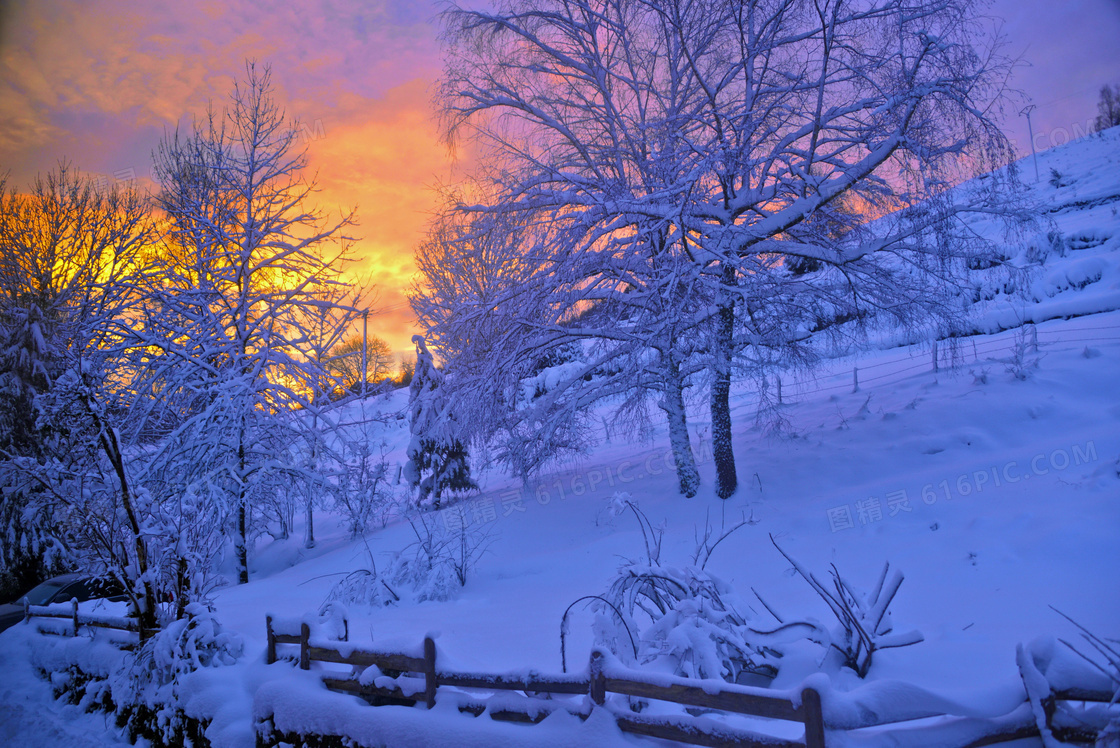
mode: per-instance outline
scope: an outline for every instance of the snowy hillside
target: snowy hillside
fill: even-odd
[[[757,398],[746,386],[732,395],[740,491],[727,502],[715,497],[705,408],[696,402],[693,436],[704,486],[692,500],[677,495],[664,431],[643,442],[611,429],[586,457],[536,477],[526,487],[495,471],[480,474],[480,493],[425,519],[452,532],[465,525],[486,551],[471,564],[466,582],[426,596],[403,590],[376,594],[376,604],[349,603],[347,613],[353,646],[413,649],[431,632],[445,661],[467,670],[560,672],[561,618],[583,596],[605,594],[621,563],[646,557],[642,528],[624,504],[624,492],[664,534],[661,562],[671,568],[689,566],[703,529],[749,521],[713,550],[707,572],[731,585],[744,613],[764,627],[776,625],[762,601],[784,617],[830,623],[830,611],[771,542],[823,579],[833,566],[854,586],[872,589],[885,562],[906,575],[890,610],[897,630],[921,632],[920,644],[877,652],[867,681],[906,681],[944,696],[948,701],[997,713],[1009,694],[1022,694],[1015,647],[1041,637],[1075,638],[1078,632],[1053,607],[1102,637],[1120,636],[1120,290],[1120,128],[1039,154],[1037,183],[1030,158],[1020,163],[1031,199],[1045,207],[1047,224],[1037,234],[1006,244],[1008,262],[1031,272],[1013,276],[1019,289],[976,270],[974,334],[937,346],[890,347],[830,361],[812,373],[784,374],[778,418],[756,425]],[[386,527],[352,540],[342,518],[316,517],[316,548],[302,549],[302,531],[254,549],[250,583],[217,591],[216,618],[244,639],[243,660],[192,680],[193,709],[215,716],[208,735],[216,746],[251,747],[253,698],[289,687],[306,702],[306,723],[336,719],[392,745],[648,745],[605,724],[550,718],[539,726],[502,725],[453,713],[396,707],[358,708],[354,697],[332,694],[286,663],[264,666],[265,616],[314,619],[349,573],[392,568],[396,555],[417,541],[418,526],[389,511]],[[102,744],[118,740],[100,717],[47,701],[50,691],[26,663],[41,667],[58,654],[19,624],[0,636],[0,740],[27,740],[24,730],[42,709],[59,725],[41,743]],[[406,390],[352,406],[341,416],[392,465],[403,464],[408,435]],[[570,669],[586,669],[595,613],[582,603],[572,609],[566,646]],[[818,669],[818,654],[809,648],[787,652],[771,687],[795,688]],[[846,692],[863,684],[845,669],[831,674],[831,689]]]
[[[1030,157],[1018,163],[1027,188],[1026,199],[1044,207],[1042,218],[1052,223],[1008,258],[1014,266],[1039,267],[1025,289],[1030,302],[1024,307],[1021,301],[997,289],[983,288],[976,330],[988,332],[1019,326],[1025,322],[1038,322],[1104,312],[1120,308],[1120,275],[1114,258],[1120,242],[1117,230],[1120,226],[1117,174],[1120,169],[1120,132],[1114,128],[1038,154],[1038,180],[1034,180],[1034,163]],[[986,228],[981,222],[975,228],[982,233]]]

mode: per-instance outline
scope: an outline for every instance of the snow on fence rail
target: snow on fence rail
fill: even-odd
[[[595,707],[605,707],[608,693],[672,702],[688,707],[712,709],[758,717],[802,723],[806,728],[803,740],[789,740],[727,726],[701,722],[689,717],[655,717],[609,710],[623,732],[706,746],[739,746],[746,748],[825,748],[819,693],[810,687],[800,692],[768,692],[763,689],[707,682],[700,686],[686,679],[646,674],[619,666],[607,652],[592,651],[587,675],[544,675],[531,672],[525,675],[498,675],[448,672],[437,669],[435,642],[429,637],[424,639],[423,656],[358,650],[312,639],[308,623],[300,623],[300,635],[276,632],[271,615],[267,621],[267,663],[275,663],[278,644],[299,645],[299,668],[309,671],[311,661],[347,665],[364,671],[372,666],[396,676],[360,677],[323,677],[323,684],[331,690],[359,696],[376,705],[425,703],[429,709],[435,705],[439,686],[489,691],[519,691],[527,693],[521,704],[511,700],[494,709],[486,698],[457,697],[459,711],[477,716],[486,712],[495,720],[535,724],[560,708],[584,720],[591,715],[580,704],[541,700],[529,694],[588,696]],[[278,743],[286,736],[276,735]]]
[[[133,618],[109,616],[97,616],[79,612],[78,600],[74,599],[68,604],[59,604],[43,606],[24,604],[24,623],[29,622],[33,618],[56,619],[64,620],[72,626],[71,636],[77,636],[82,627],[107,629],[139,634],[141,630],[137,621]],[[41,633],[61,635],[63,631],[39,628]],[[156,633],[152,631],[144,633]]]
[[[278,632],[270,615],[267,620],[267,663],[277,662],[277,645],[299,646],[298,666],[309,671],[313,662],[352,666],[351,674],[322,672],[322,682],[329,690],[359,696],[373,705],[435,706],[438,688],[524,692],[520,697],[475,696],[457,691],[447,693],[460,712],[478,716],[487,713],[493,720],[534,724],[561,709],[585,721],[596,707],[606,709],[623,732],[705,746],[738,746],[745,748],[824,748],[838,738],[843,744],[873,748],[901,745],[947,748],[975,748],[1045,735],[1061,741],[1093,742],[1096,734],[1085,725],[1056,719],[1058,701],[1115,710],[1115,696],[1096,686],[1051,685],[1040,675],[1010,702],[995,697],[987,708],[955,704],[918,687],[903,683],[872,682],[853,692],[837,692],[824,683],[795,690],[770,690],[714,681],[693,680],[628,669],[607,652],[593,650],[586,674],[543,675],[535,672],[500,675],[442,671],[438,668],[435,642],[428,636],[414,653],[368,651],[312,636],[309,623],[289,624]],[[680,704],[686,707],[803,724],[806,732],[798,740],[743,729],[709,719],[682,715],[651,716],[611,706],[607,693]],[[308,737],[268,728],[268,714],[260,715],[259,746],[272,746]],[[557,699],[553,696],[589,696],[587,700]],[[1025,685],[1031,674],[1022,672]],[[340,640],[349,635],[345,625]],[[1021,655],[1020,668],[1028,667]]]

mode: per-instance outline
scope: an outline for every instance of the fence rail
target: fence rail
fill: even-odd
[[[77,636],[82,627],[115,630],[138,634],[142,633],[139,623],[135,619],[112,617],[100,617],[88,614],[80,613],[77,599],[71,600],[69,610],[62,609],[55,606],[38,606],[24,603],[24,622],[30,622],[32,618],[65,620],[71,627],[70,636]],[[62,632],[40,629],[42,633],[62,635]],[[156,631],[143,631],[150,635]]]

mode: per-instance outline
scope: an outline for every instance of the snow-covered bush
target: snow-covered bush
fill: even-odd
[[[465,521],[449,528],[452,523],[439,520],[431,513],[414,513],[408,520],[416,539],[401,550],[387,554],[387,559],[379,565],[367,545],[368,566],[346,574],[332,589],[327,599],[347,604],[374,607],[393,605],[405,599],[415,602],[451,599],[459,588],[465,586],[478,561],[487,550],[493,538],[490,530],[480,525],[469,526]],[[455,506],[445,512],[457,512]]]
[[[1024,257],[1028,264],[1045,265],[1047,260],[1052,253],[1065,258],[1068,245],[1067,240],[1060,231],[1049,231],[1045,234],[1038,234],[1027,246]]]
[[[209,745],[203,736],[204,723],[183,710],[183,683],[195,672],[206,669],[234,665],[243,653],[243,643],[239,634],[224,629],[207,606],[200,603],[191,603],[185,609],[186,617],[174,621],[146,642],[135,657],[124,657],[107,681],[119,726],[127,728],[133,742],[142,737],[156,745]]]
[[[777,671],[779,653],[755,642],[747,617],[739,611],[745,609],[727,584],[699,567],[652,566],[635,563],[624,565],[617,574],[607,597],[621,612],[629,628],[639,631],[637,661],[655,667],[664,666],[679,676],[737,682],[746,674],[773,676]],[[618,637],[609,616],[601,615],[596,620],[596,638],[600,644],[613,646],[626,661],[626,647],[617,647]],[[648,617],[644,627],[639,622]]]
[[[243,654],[243,644],[239,634],[224,630],[209,608],[202,603],[192,603],[186,607],[186,617],[172,622],[148,641],[138,656],[138,664],[149,667],[160,685],[177,682],[182,676],[203,668],[233,665]]]
[[[782,549],[771,536],[771,540],[780,553],[792,564],[795,570],[825,602],[837,620],[837,626],[830,631],[808,621],[801,623],[810,633],[805,637],[825,647],[826,652],[819,665],[827,672],[842,666],[850,667],[861,679],[867,676],[875,651],[912,645],[923,641],[923,636],[917,631],[895,633],[889,608],[904,578],[898,569],[891,573],[889,563],[885,564],[873,591],[869,594],[862,593],[847,581],[834,566],[830,568],[831,585],[826,585]],[[788,628],[791,624],[786,623],[781,628]]]
[[[368,433],[363,433],[357,438],[342,438],[333,455],[335,462],[335,475],[329,486],[335,508],[345,517],[352,537],[358,537],[378,522],[383,526],[386,522],[385,509],[394,499],[390,478],[395,469],[391,471],[385,456],[386,445],[383,440],[378,446],[380,454],[374,452],[375,444]]]
[[[39,636],[30,655],[33,664],[51,684],[55,696],[88,711],[97,710],[112,714],[118,727],[126,729],[132,743],[166,746],[193,746],[200,748],[211,745],[204,731],[213,715],[213,699],[209,706],[187,705],[203,689],[211,688],[203,671],[235,664],[243,654],[241,636],[222,628],[209,609],[197,602],[186,607],[187,617],[174,622],[147,640],[137,652],[123,651],[101,635],[72,637]]]
[[[654,667],[680,676],[741,682],[752,677],[777,677],[786,653],[805,650],[805,641],[815,650],[816,667],[830,673],[847,666],[861,678],[866,676],[875,651],[918,643],[923,638],[918,632],[896,633],[888,609],[904,577],[886,565],[872,594],[861,594],[833,568],[831,590],[774,543],[776,548],[823,599],[838,621],[831,631],[810,618],[787,618],[759,598],[777,625],[767,625],[747,615],[751,608],[738,598],[731,586],[705,569],[715,549],[731,534],[755,521],[749,517],[717,534],[709,524],[700,536],[690,565],[673,566],[661,562],[662,529],[656,528],[627,493],[615,493],[606,510],[612,518],[628,512],[636,518],[642,533],[647,558],[627,561],[619,568],[606,595],[585,597],[570,605],[561,622],[561,647],[563,656],[569,616],[576,604],[585,600],[596,613],[593,628],[596,644],[615,653],[623,662]]]
[[[591,606],[597,613],[593,628],[597,644],[614,652],[624,662],[653,666],[686,677],[724,679],[733,683],[750,674],[772,677],[777,673],[777,650],[756,644],[744,607],[730,586],[704,569],[713,549],[726,537],[749,522],[745,520],[713,539],[709,527],[690,565],[672,566],[660,562],[662,531],[655,527],[627,493],[614,493],[607,511],[613,516],[628,512],[636,518],[643,535],[646,560],[629,560],[620,567],[606,595],[591,599]]]
[[[1018,380],[1027,380],[1031,375],[1034,369],[1038,368],[1041,358],[1038,353],[1037,331],[1033,325],[1024,325],[1016,331],[1015,338],[1008,357],[1003,360],[1006,371]]]
[[[1078,629],[1080,643],[1076,645],[1067,640],[1048,637],[1017,647],[1017,663],[1043,742],[1048,747],[1067,744],[1057,742],[1058,737],[1067,742],[1082,742],[1095,741],[1096,748],[1120,748],[1120,682],[1120,640],[1099,636],[1051,605],[1051,608]],[[1054,693],[1060,691],[1068,693],[1081,692],[1089,697],[1086,701],[1054,699]]]
[[[369,568],[361,568],[348,573],[332,588],[328,599],[347,605],[363,606],[371,608],[395,605],[402,601],[421,602],[430,600],[439,601],[450,599],[458,586],[452,570],[446,563],[436,563],[429,566],[421,554],[411,553],[406,549],[390,554],[382,564],[377,565],[371,562]]]

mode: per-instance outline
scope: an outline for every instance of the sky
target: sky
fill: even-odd
[[[311,167],[318,177],[320,208],[333,216],[356,205],[359,220],[354,271],[377,285],[376,315],[371,315],[369,328],[399,352],[408,351],[415,324],[404,296],[416,270],[411,256],[437,203],[432,187],[455,179],[463,167],[440,140],[430,97],[441,66],[436,20],[440,3],[429,0],[305,0],[298,2],[143,0],[0,0],[0,173],[9,172],[13,184],[22,186],[63,158],[106,182],[151,179],[151,154],[165,133],[202,115],[210,101],[221,107],[249,58],[271,66],[277,95],[288,115],[299,120]],[[996,0],[986,12],[1002,20],[1008,53],[1024,61],[1011,82],[1036,105],[1031,115],[1035,147],[1041,151],[1090,131],[1100,85],[1120,81],[1120,0]],[[1031,152],[1026,119],[1010,110],[1004,126],[1021,153]]]

